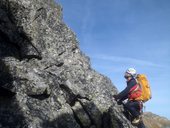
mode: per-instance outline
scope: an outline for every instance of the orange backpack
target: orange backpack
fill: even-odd
[[[145,74],[138,74],[136,78],[138,83],[141,87],[142,88],[142,92],[141,96],[134,100],[140,100],[144,102],[145,102],[151,99],[152,97],[151,93],[151,89],[147,78]]]

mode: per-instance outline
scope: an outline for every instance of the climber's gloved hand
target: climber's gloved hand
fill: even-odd
[[[117,103],[118,105],[122,105],[122,101],[120,100],[118,100]]]
[[[117,95],[113,95],[114,100],[118,101],[116,100],[118,100],[118,96]]]
[[[114,100],[116,101],[118,105],[122,105],[122,102],[119,98],[118,100],[118,95],[113,95]]]

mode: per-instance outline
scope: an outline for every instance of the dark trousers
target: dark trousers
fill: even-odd
[[[129,101],[125,104],[125,108],[131,113],[134,118],[138,117],[140,115],[140,111],[141,107],[140,109],[141,103],[138,101]]]

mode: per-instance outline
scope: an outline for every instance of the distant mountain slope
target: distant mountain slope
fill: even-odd
[[[144,122],[147,127],[148,128],[170,128],[170,120],[167,119],[167,118],[159,116],[150,112],[146,112],[145,114],[144,112]]]

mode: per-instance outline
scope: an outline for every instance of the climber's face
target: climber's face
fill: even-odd
[[[131,76],[129,73],[125,72],[124,78],[127,80],[128,80],[132,77]]]

